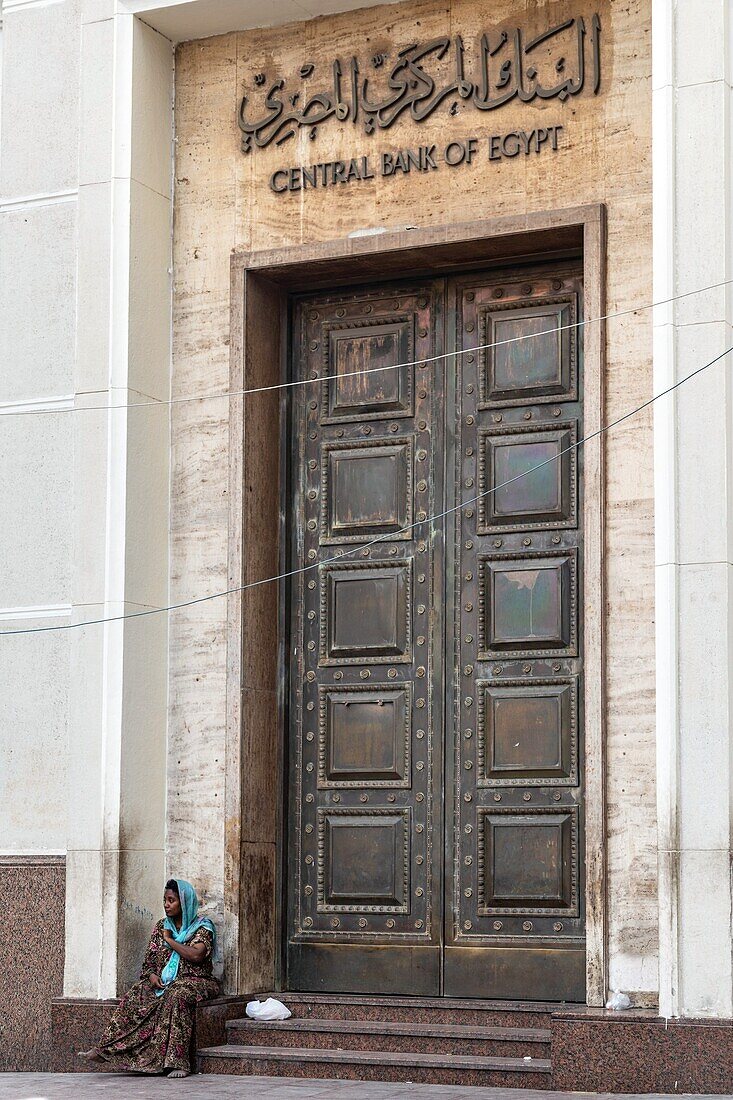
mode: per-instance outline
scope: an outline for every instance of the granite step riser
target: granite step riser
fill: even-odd
[[[315,1079],[402,1082],[490,1087],[494,1088],[551,1089],[551,1074],[544,1072],[526,1073],[509,1071],[475,1070],[412,1066],[378,1066],[366,1062],[358,1064],[310,1063],[286,1062],[273,1058],[218,1058],[205,1056],[198,1059],[199,1073],[238,1076],[264,1076]]]
[[[383,1004],[371,1006],[345,1003],[313,1003],[289,1002],[283,998],[293,1017],[300,1019],[315,1018],[321,1019],[396,1022],[403,1023],[446,1024],[491,1027],[549,1028],[549,1015],[541,1012],[463,1008],[459,1010],[428,1007],[406,1007]]]
[[[290,1048],[305,1047],[316,1049],[343,1050],[362,1050],[391,1052],[448,1054],[550,1059],[550,1042],[467,1039],[454,1037],[401,1035],[369,1033],[359,1034],[338,1032],[336,1023],[333,1031],[282,1030],[250,1029],[246,1027],[227,1029],[227,1042],[234,1044]]]

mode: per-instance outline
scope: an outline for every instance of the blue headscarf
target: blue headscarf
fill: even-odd
[[[216,935],[214,926],[209,918],[197,916],[199,903],[194,887],[188,882],[184,880],[176,880],[181,907],[181,926],[178,930],[168,916],[164,921],[164,927],[168,929],[178,943],[185,943],[192,939],[196,931],[202,927],[206,928],[210,931],[215,943]],[[175,951],[171,949],[171,955],[161,974],[161,979],[164,986],[168,986],[177,976],[181,956]],[[156,990],[156,996],[161,996],[165,990]]]

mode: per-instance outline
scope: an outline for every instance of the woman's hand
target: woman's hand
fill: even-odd
[[[165,987],[159,975],[155,973],[150,973],[148,977],[149,982],[152,987],[159,989],[164,989]]]
[[[168,928],[163,927],[162,932],[163,937],[166,944],[170,950],[175,952],[185,960],[198,964],[205,958],[207,950],[206,945],[200,942],[191,945],[178,942]]]

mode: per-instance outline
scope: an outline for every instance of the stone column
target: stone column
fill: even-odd
[[[79,144],[79,243],[77,261],[77,343],[75,397],[77,406],[108,406],[168,399],[170,391],[171,124],[173,61],[171,43],[108,0],[84,0],[81,19],[81,124]],[[167,616],[163,614],[82,628],[73,632],[68,798],[68,849],[65,995],[112,998],[135,977],[147,935],[160,910],[164,874],[167,671]],[[73,607],[76,622],[129,614],[166,605],[168,593],[169,406],[74,413]]]
[[[727,358],[655,405],[657,760],[659,833],[660,1011],[665,1016],[730,1017],[733,1013],[731,913],[731,852],[733,616],[732,571],[733,498],[731,488],[733,357]],[[658,301],[731,278],[731,8],[728,0],[654,0],[653,19],[654,295]],[[655,311],[654,392],[660,392],[733,344],[730,286],[685,298]]]

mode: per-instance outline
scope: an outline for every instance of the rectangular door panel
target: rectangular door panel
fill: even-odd
[[[482,787],[521,786],[578,786],[578,683],[575,677],[568,679],[531,679],[477,681],[477,786]]]
[[[411,416],[414,412],[413,394],[415,346],[415,314],[406,314],[401,316],[388,316],[383,323],[363,317],[352,317],[343,321],[327,321],[320,326],[323,351],[324,396],[322,424],[330,424],[356,420],[360,422]],[[390,313],[385,302],[385,313]]]
[[[447,819],[454,822],[446,841],[446,915],[444,991],[447,995],[582,1001],[585,996],[581,684],[583,647],[581,609],[582,484],[577,442],[582,435],[582,360],[579,331],[570,326],[582,317],[582,284],[575,270],[569,267],[456,279],[448,311],[454,311],[456,350],[466,349],[453,382],[454,431],[453,480],[456,506],[449,572],[449,642],[455,651],[455,674],[450,688],[453,720],[446,779]]]
[[[411,595],[412,561],[407,560],[397,565],[373,561],[365,565],[349,564],[326,565],[321,571],[321,665],[404,662],[411,663]]]
[[[520,943],[513,947],[506,937],[502,940],[498,940],[490,946],[462,944],[458,947],[448,943],[444,952],[444,995],[448,997],[473,998],[486,998],[488,989],[495,991],[493,996],[499,999],[549,1001],[575,1003],[584,1002],[586,957],[584,944],[568,947],[553,943],[552,947],[545,946],[533,947]]]
[[[468,320],[480,334],[479,344],[482,348],[479,371],[480,409],[493,409],[531,402],[538,404],[556,401],[576,401],[578,396],[578,329],[571,326],[577,325],[579,294],[577,289],[552,294],[545,299],[531,300],[541,288],[526,284],[528,292],[515,283],[514,287],[493,286],[491,293],[500,295],[490,302],[479,300],[475,311],[478,321]]]
[[[540,812],[523,808],[500,807],[493,810],[483,809],[478,811],[478,912],[480,916],[521,915],[552,915],[577,916],[577,865],[573,857],[577,844],[577,809],[548,808]]]
[[[340,912],[407,913],[409,901],[409,865],[410,861],[409,810],[387,813],[381,810],[335,809],[328,811],[319,809],[319,848],[323,850],[323,857],[319,861],[319,908],[324,912]]]
[[[390,534],[397,539],[410,540],[412,517],[412,447],[410,439],[395,445],[393,437],[354,444],[325,444],[322,451],[322,492],[321,541],[322,545],[369,541],[371,537]]]
[[[545,429],[534,427],[519,427],[500,431],[488,429],[479,431],[479,515],[477,529],[479,534],[518,530],[526,531],[546,528],[575,527],[577,523],[577,438],[576,423]]]
[[[440,993],[442,806],[443,623],[439,593],[442,580],[442,529],[427,526],[427,515],[443,509],[443,386],[435,384],[443,364],[424,362],[442,351],[443,284],[372,289],[302,299],[294,311],[293,374],[315,382],[293,392],[291,445],[292,498],[291,568],[311,567],[294,578],[291,590],[287,973],[290,989],[433,995]]]
[[[411,685],[406,683],[396,689],[391,682],[367,686],[355,685],[345,689],[320,687],[319,784],[320,788],[363,787],[410,787],[410,773],[412,717],[412,698]]]
[[[547,552],[487,555],[478,555],[479,583],[479,614],[480,660],[520,658],[524,656],[576,655],[577,644],[577,551],[573,549],[564,555]]]

